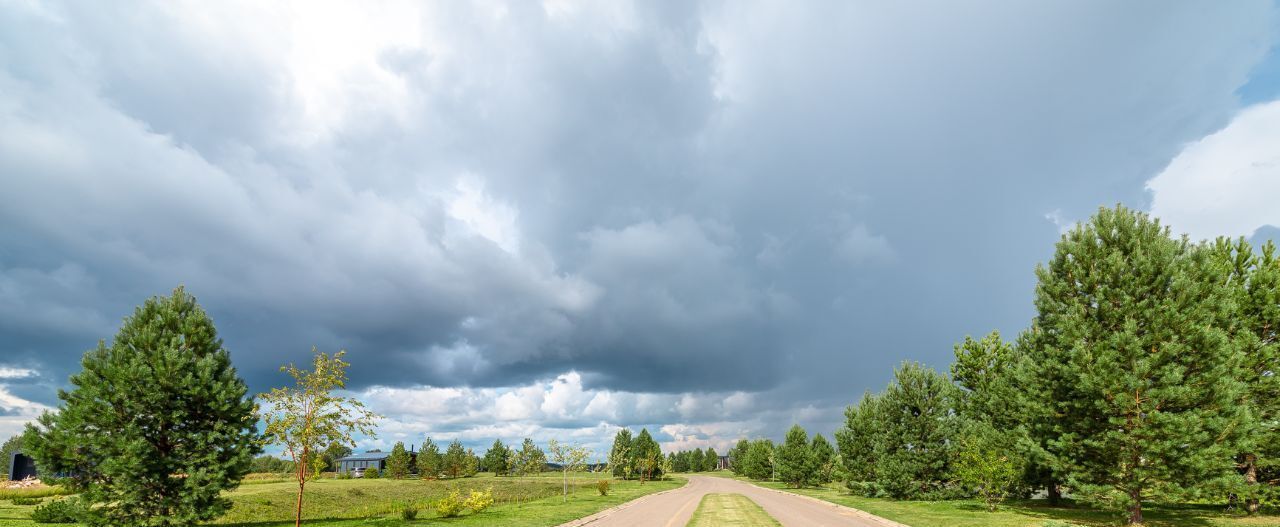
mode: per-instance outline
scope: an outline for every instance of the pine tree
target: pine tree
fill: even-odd
[[[705,461],[703,465],[703,470],[708,472],[716,470],[719,462],[719,456],[713,448],[709,447],[705,452],[704,457]]]
[[[744,476],[743,467],[746,459],[746,455],[749,448],[749,442],[745,439],[740,439],[739,441],[731,451],[729,455],[730,461],[730,468],[735,475]]]
[[[1248,409],[1239,403],[1245,395],[1239,348],[1222,324],[1234,316],[1235,303],[1216,280],[1221,274],[1210,252],[1169,236],[1168,230],[1145,214],[1121,207],[1102,209],[1088,223],[1077,226],[1062,237],[1049,264],[1037,267],[1035,344],[1028,349],[1030,369],[1027,379],[1032,411],[1053,418],[1045,443],[1057,469],[1071,479],[1073,492],[1093,502],[1127,508],[1129,524],[1142,524],[1142,504],[1152,499],[1169,496],[1196,482],[1227,476],[1234,468],[1233,457],[1239,449],[1238,433],[1250,428]]]
[[[705,456],[701,448],[695,448],[690,455],[690,472],[701,472],[705,470]]]
[[[662,457],[660,445],[654,440],[645,427],[639,432],[632,444],[632,462],[641,478],[641,482],[661,476],[661,461]]]
[[[776,455],[777,473],[779,480],[795,488],[800,488],[809,484],[814,478],[816,472],[813,453],[811,449],[806,431],[797,424],[790,428],[782,445],[777,448]]]
[[[463,446],[459,440],[456,439],[449,444],[443,457],[442,463],[443,473],[447,475],[451,478],[457,478],[465,475],[467,466],[467,455]]]
[[[502,443],[500,439],[496,439],[494,443],[489,450],[485,453],[483,463],[485,469],[499,476],[507,474],[510,468],[510,450]]]
[[[167,526],[194,525],[222,514],[231,505],[221,492],[237,487],[259,450],[254,405],[210,319],[191,295],[180,286],[168,297],[152,297],[127,318],[109,346],[104,341],[83,356],[83,371],[70,377],[71,391],[58,391],[62,404],[57,413],[46,413],[27,429],[23,445],[44,472],[69,474],[63,483],[95,507],[87,522],[96,525],[133,526]]]
[[[439,451],[439,447],[434,443],[430,437],[427,437],[421,448],[416,461],[420,478],[425,480],[430,479],[437,479],[443,471],[443,457]]]
[[[743,474],[751,479],[760,480],[766,480],[771,478],[773,474],[773,443],[767,439],[758,439],[750,442],[745,457],[743,469]]]
[[[404,445],[403,442],[396,442],[386,462],[386,476],[393,479],[404,479],[409,475],[411,458]]]
[[[951,368],[952,379],[960,389],[956,405],[957,414],[965,421],[967,427],[981,431],[981,445],[990,451],[999,451],[998,455],[1020,470],[1018,487],[1026,491],[1037,488],[1047,488],[1052,501],[1056,500],[1057,490],[1050,467],[1042,463],[1032,463],[1039,458],[1040,449],[1031,437],[1028,428],[1031,423],[1022,407],[1019,376],[1024,360],[1021,347],[1004,341],[997,330],[978,340],[966,336],[964,341],[954,346],[955,361]],[[971,440],[967,446],[972,449],[976,443]],[[969,461],[973,461],[972,451],[968,453]]]
[[[464,471],[464,477],[473,477],[478,474],[481,461],[479,457],[475,454],[473,449],[468,448],[466,451]]]
[[[1237,306],[1236,316],[1225,322],[1242,353],[1246,391],[1246,403],[1259,426],[1242,438],[1242,452],[1236,457],[1242,477],[1231,490],[1234,498],[1243,498],[1246,513],[1257,513],[1264,499],[1280,498],[1280,490],[1274,485],[1260,485],[1261,481],[1280,481],[1280,374],[1280,321],[1280,261],[1277,257],[1274,244],[1268,240],[1256,254],[1252,246],[1243,239],[1233,240],[1220,238],[1205,248],[1225,272],[1218,277],[1221,286],[1227,289]]]
[[[942,496],[950,482],[951,440],[957,437],[958,422],[954,415],[955,388],[946,377],[917,363],[909,362],[896,369],[893,381],[879,398],[877,415],[880,429],[874,449],[875,465],[875,481],[889,496],[901,499],[924,499]]]
[[[632,475],[634,467],[632,464],[633,457],[632,452],[632,435],[629,429],[623,428],[616,433],[614,442],[609,455],[609,462],[613,475],[627,480]]]
[[[810,445],[810,449],[813,455],[816,470],[814,481],[818,484],[825,484],[833,481],[833,475],[835,471],[836,455],[835,449],[832,446],[821,434],[815,434]]]
[[[516,465],[520,473],[524,475],[535,474],[541,473],[545,468],[547,461],[545,452],[541,449],[529,438],[524,438],[521,449],[516,456],[517,461]]]
[[[857,491],[862,495],[873,496],[877,493],[876,476],[876,445],[880,443],[882,433],[879,397],[869,392],[865,392],[861,400],[855,405],[848,407],[845,412],[845,424],[835,434],[850,489]]]

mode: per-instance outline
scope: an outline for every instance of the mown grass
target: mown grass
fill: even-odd
[[[385,526],[395,527],[444,523],[460,525],[497,525],[523,527],[558,525],[648,494],[684,485],[684,479],[654,482],[612,481],[609,496],[600,496],[595,489],[596,474],[579,474],[570,479],[568,502],[562,502],[560,474],[545,473],[539,476],[514,478],[485,475],[455,480],[323,479],[308,483],[304,507],[304,524],[313,527]],[[270,482],[244,486],[227,494],[233,503],[232,511],[210,524],[237,527],[282,527],[293,524],[293,513],[297,488],[294,482]],[[496,503],[484,512],[453,518],[438,518],[432,504],[455,487],[464,491],[492,489]],[[0,502],[0,527],[31,527],[35,525],[29,518],[34,506],[16,506],[9,502]],[[420,512],[416,521],[401,520],[400,511],[406,505],[418,506]]]
[[[736,478],[762,486],[796,493],[855,508],[914,527],[1041,527],[1052,520],[1091,527],[1114,527],[1122,524],[1123,516],[1118,512],[1101,510],[1073,504],[1049,506],[1045,500],[1018,500],[1006,502],[995,512],[988,512],[984,504],[976,500],[919,501],[903,501],[857,496],[837,484],[821,488],[791,489],[780,483],[754,481],[743,478]],[[1280,511],[1268,510],[1259,515],[1247,516],[1242,513],[1226,512],[1222,505],[1168,505],[1152,504],[1143,508],[1146,527],[1280,527]]]
[[[740,494],[728,494],[715,493],[704,496],[686,527],[777,527],[781,525],[758,505],[748,498]]]

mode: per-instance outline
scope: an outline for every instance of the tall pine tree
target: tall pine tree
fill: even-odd
[[[1118,206],[1113,209],[1102,208],[1089,222],[1076,227],[1062,237],[1049,264],[1037,268],[1035,343],[1027,350],[1030,372],[1026,377],[1035,413],[1053,418],[1045,444],[1058,470],[1068,477],[1076,494],[1102,504],[1119,504],[1128,511],[1129,524],[1142,524],[1142,503],[1172,494],[1195,483],[1230,473],[1238,445],[1233,435],[1248,427],[1249,411],[1239,403],[1245,392],[1237,343],[1221,324],[1232,317],[1236,302],[1214,280],[1221,274],[1210,255],[1184,240],[1171,239],[1168,230],[1144,214]]]
[[[800,488],[809,484],[815,479],[816,471],[815,459],[805,430],[797,424],[790,428],[785,437],[784,443],[777,448],[775,459],[777,467],[777,475],[780,480],[793,487]]]
[[[69,474],[63,482],[95,507],[85,521],[93,525],[132,526],[190,526],[220,515],[231,505],[220,493],[236,487],[259,450],[253,400],[233,367],[211,319],[181,286],[171,296],[151,298],[126,319],[110,345],[103,342],[82,357],[83,371],[70,377],[71,391],[59,391],[60,410],[40,416],[37,426],[29,425],[23,444],[44,472]]]
[[[916,499],[942,497],[951,482],[950,464],[953,446],[952,441],[958,435],[959,423],[954,413],[955,388],[945,376],[914,362],[908,362],[895,370],[894,379],[879,398],[875,415],[879,429],[876,433],[873,454],[875,461],[875,480],[881,489],[894,498]]]

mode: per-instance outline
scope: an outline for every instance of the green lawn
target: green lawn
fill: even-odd
[[[534,477],[512,478],[485,475],[457,480],[431,481],[375,479],[345,480],[319,480],[308,483],[304,506],[304,523],[313,527],[365,526],[372,525],[391,527],[445,523],[458,525],[551,526],[591,514],[650,493],[675,488],[685,484],[683,479],[641,483],[634,481],[612,481],[609,496],[600,497],[595,487],[596,474],[580,474],[571,476],[568,500],[562,501],[560,475],[548,473]],[[290,482],[271,482],[246,485],[228,494],[234,504],[232,510],[213,524],[239,527],[282,527],[292,524],[296,485]],[[455,487],[461,491],[493,489],[495,505],[482,513],[447,519],[437,518],[432,503]],[[0,527],[30,527],[37,525],[28,518],[34,506],[16,506],[8,501],[0,501]],[[420,510],[417,521],[408,522],[400,519],[400,509],[407,504],[417,505]]]
[[[1119,513],[1071,505],[1052,507],[1042,500],[1025,500],[1008,502],[995,512],[987,512],[985,505],[975,500],[921,501],[901,501],[857,496],[840,486],[834,485],[822,488],[791,489],[780,483],[751,481],[757,485],[801,494],[855,508],[914,527],[1043,527],[1050,519],[1093,527],[1113,527],[1122,523]],[[1222,505],[1182,505],[1170,506],[1150,505],[1143,510],[1148,527],[1280,527],[1280,516],[1275,509],[1254,517],[1224,512]],[[711,474],[726,477],[735,477],[726,473]]]
[[[709,494],[704,496],[687,527],[780,527],[779,523],[754,502],[741,494]]]

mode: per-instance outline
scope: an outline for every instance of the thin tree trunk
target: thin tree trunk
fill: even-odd
[[[562,471],[563,490],[562,497],[563,497],[562,502],[567,502],[567,470]]]
[[[1136,490],[1130,492],[1130,496],[1133,501],[1129,508],[1129,514],[1128,525],[1139,525],[1143,524],[1142,506],[1141,499],[1141,492]]]
[[[1048,498],[1050,505],[1056,506],[1061,502],[1062,496],[1061,488],[1056,481],[1050,481],[1047,486]]]
[[[299,487],[296,503],[295,518],[295,527],[300,527],[301,523],[303,496],[307,474],[306,470],[308,449],[304,447],[301,459],[296,459]]]
[[[1244,477],[1246,485],[1253,487],[1258,484],[1257,475],[1257,455],[1253,453],[1248,453],[1243,455],[1245,468]],[[1252,495],[1245,500],[1245,509],[1247,513],[1252,514],[1256,513],[1260,508],[1260,503],[1257,497]]]

